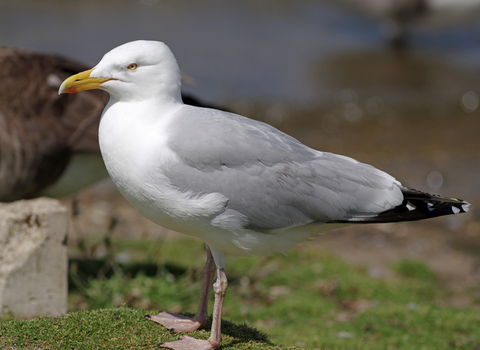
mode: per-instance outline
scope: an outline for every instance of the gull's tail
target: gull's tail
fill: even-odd
[[[400,205],[396,207],[372,216],[356,216],[343,220],[337,222],[354,223],[381,223],[419,220],[441,216],[468,212],[470,204],[460,199],[443,197],[438,195],[434,195],[405,187],[400,188],[404,196],[404,200]]]

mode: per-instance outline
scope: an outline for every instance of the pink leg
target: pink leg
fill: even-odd
[[[222,339],[221,334],[221,319],[223,308],[223,304],[226,292],[228,285],[228,281],[224,269],[217,269],[217,280],[214,285],[215,298],[212,319],[211,335],[208,341],[213,344],[217,346],[213,348],[215,349],[220,347],[220,343]]]
[[[194,331],[200,328],[204,328],[208,319],[208,303],[209,293],[212,283],[215,271],[215,264],[209,247],[207,245],[207,260],[203,270],[204,270],[204,279],[202,287],[200,300],[197,312],[193,319],[185,316],[164,311],[154,316],[146,315],[145,318],[160,324],[168,328],[173,332],[189,332]]]
[[[221,318],[223,306],[223,303],[228,283],[224,269],[217,269],[217,280],[214,286],[215,298],[212,323],[211,334],[208,340],[200,340],[187,336],[182,336],[179,341],[165,343],[159,344],[164,347],[176,350],[187,350],[191,349],[198,350],[212,350],[219,349],[222,337],[221,336]]]

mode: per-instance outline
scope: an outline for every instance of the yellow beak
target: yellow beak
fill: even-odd
[[[75,93],[81,91],[101,88],[101,84],[105,82],[111,80],[115,80],[108,78],[93,78],[89,76],[93,72],[94,68],[91,69],[83,72],[81,72],[66,79],[61,85],[58,92],[59,94],[66,93]]]

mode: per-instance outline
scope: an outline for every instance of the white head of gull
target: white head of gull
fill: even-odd
[[[175,331],[193,331],[206,325],[208,296],[216,268],[218,281],[213,285],[215,294],[211,335],[207,341],[185,336],[178,341],[162,344],[171,349],[218,349],[221,341],[220,325],[223,301],[227,285],[224,268],[230,256],[264,256],[284,251],[311,237],[333,228],[352,224],[414,220],[468,211],[468,203],[461,200],[432,195],[404,187],[391,176],[375,168],[347,157],[314,150],[269,125],[227,112],[184,105],[180,93],[180,72],[173,54],[164,43],[152,41],[134,41],[113,49],[92,69],[73,76],[64,81],[59,91],[71,93],[96,88],[106,90],[111,98],[102,115],[99,132],[100,148],[109,174],[120,191],[137,210],[149,219],[165,227],[202,239],[207,245],[207,263],[198,311],[193,319],[166,312],[146,317]]]

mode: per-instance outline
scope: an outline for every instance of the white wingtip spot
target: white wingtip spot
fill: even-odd
[[[435,209],[433,204],[431,203],[427,203],[427,207],[429,211],[433,211]]]
[[[452,206],[451,208],[453,213],[456,214],[458,214],[461,210],[459,208]]]
[[[416,209],[416,206],[409,201],[407,201],[407,205],[406,206],[409,211],[412,211]]]
[[[462,204],[462,209],[465,211],[463,212],[468,212],[469,210],[470,204],[468,203],[466,204]]]

